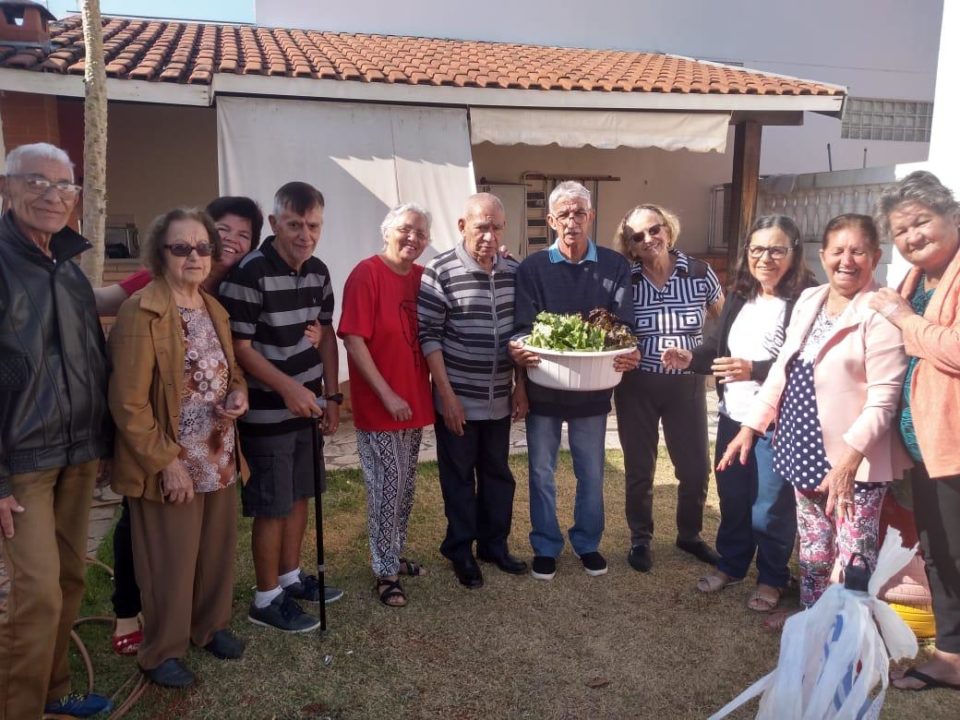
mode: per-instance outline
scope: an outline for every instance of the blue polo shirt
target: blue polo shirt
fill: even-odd
[[[564,256],[559,249],[559,238],[547,249],[548,255],[551,263],[558,263],[565,262],[571,264],[579,264],[585,262],[597,262],[597,252],[596,245],[592,240],[588,239],[588,246],[586,255],[580,261],[575,263]]]

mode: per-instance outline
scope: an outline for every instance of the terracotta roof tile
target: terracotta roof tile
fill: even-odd
[[[210,84],[215,73],[225,73],[397,84],[627,93],[634,92],[783,95],[839,95],[844,91],[839,87],[656,53],[566,48],[501,43],[180,22],[108,17],[103,22],[105,64],[109,77],[190,84]],[[51,49],[47,54],[0,45],[0,67],[68,74],[83,74],[84,49],[79,16],[72,16],[51,26]]]

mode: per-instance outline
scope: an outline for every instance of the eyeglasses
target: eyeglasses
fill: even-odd
[[[81,190],[81,186],[65,181],[54,182],[42,176],[27,174],[11,174],[6,177],[22,180],[28,192],[36,195],[43,196],[53,187],[60,197],[65,199],[69,199],[77,196]]]
[[[630,236],[630,241],[633,243],[642,243],[647,235],[651,238],[658,237],[663,229],[665,228],[665,224],[661,223],[650,226],[646,231],[639,231]]]
[[[564,224],[571,220],[578,224],[582,224],[588,217],[588,212],[583,210],[575,210],[577,211],[572,211],[553,214],[553,216],[559,223]]]
[[[750,245],[748,248],[748,253],[751,258],[756,259],[762,258],[765,253],[769,254],[770,258],[774,260],[780,260],[785,258],[792,248],[786,246],[758,246]]]
[[[417,241],[423,242],[428,239],[427,233],[424,232],[410,225],[403,225],[395,228],[402,236],[406,236],[413,234]]]
[[[189,257],[195,249],[199,257],[210,257],[213,251],[213,245],[201,242],[196,245],[191,245],[187,243],[177,243],[167,244],[162,246],[175,256],[184,258]]]

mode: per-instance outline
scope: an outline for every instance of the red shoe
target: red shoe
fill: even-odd
[[[143,640],[143,633],[140,628],[130,633],[123,635],[116,635],[112,636],[112,647],[115,654],[122,656],[132,656],[136,655]]]

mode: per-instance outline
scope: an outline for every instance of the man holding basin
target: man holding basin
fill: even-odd
[[[598,550],[604,527],[603,485],[606,421],[611,408],[612,389],[580,391],[547,387],[533,378],[528,379],[529,414],[526,419],[529,471],[531,530],[530,539],[534,554],[531,573],[535,579],[551,580],[556,572],[556,560],[565,544],[556,513],[556,488],[554,475],[563,421],[567,423],[570,447],[577,484],[573,524],[568,533],[570,542],[587,575],[598,576],[607,573],[607,562]],[[539,312],[586,315],[598,307],[608,311],[628,327],[633,322],[629,291],[630,271],[627,261],[620,254],[597,245],[587,234],[594,216],[589,190],[577,182],[561,182],[549,196],[548,223],[558,238],[546,251],[533,254],[521,263],[517,275],[514,340],[510,344],[510,357],[520,367],[537,367],[541,357],[519,340],[530,334]],[[621,373],[636,368],[641,356],[636,348],[613,357],[614,370]]]

